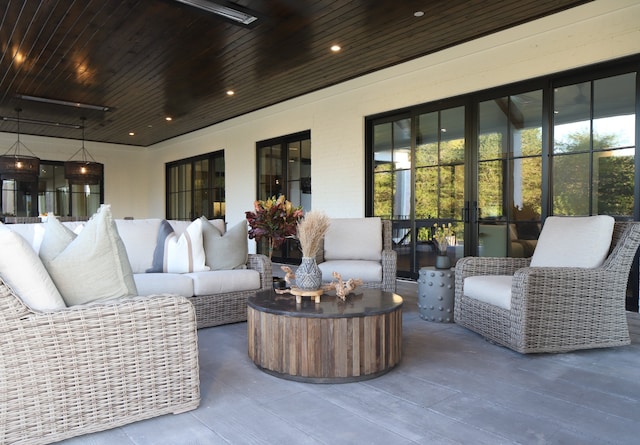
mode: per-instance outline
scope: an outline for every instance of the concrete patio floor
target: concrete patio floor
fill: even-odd
[[[246,322],[199,330],[201,393],[201,407],[188,413],[164,416],[61,442],[66,445],[89,444],[93,445],[226,444],[384,444],[632,444],[639,443],[640,408],[640,316],[628,313],[633,344],[624,347],[559,354],[524,356],[488,342],[476,334],[454,324],[434,323],[420,319],[417,304],[417,284],[399,280],[397,292],[405,298],[403,321],[403,359],[397,367],[379,378],[356,383],[336,384],[309,384],[280,379],[258,370],[247,356]]]

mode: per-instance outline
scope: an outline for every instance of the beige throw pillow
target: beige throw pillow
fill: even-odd
[[[79,235],[72,237],[63,225],[54,217],[48,221],[40,253],[42,260],[63,298],[68,306],[87,303],[92,301],[103,300],[136,295],[137,291],[125,247],[120,238],[109,205],[102,205],[98,211],[87,223]]]
[[[248,256],[248,232],[246,219],[242,221],[224,233],[224,234],[204,217],[201,218],[206,264],[213,270],[218,270],[241,269],[246,268]]]

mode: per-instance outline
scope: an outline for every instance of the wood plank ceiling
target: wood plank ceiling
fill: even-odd
[[[236,4],[256,12],[259,18],[252,28],[234,24],[220,17],[172,0],[0,0],[0,117],[16,117],[16,108],[22,108],[20,133],[77,139],[82,137],[80,129],[41,124],[43,122],[79,125],[86,116],[86,140],[146,146],[186,133],[362,75],[584,3],[576,0],[359,0],[350,1],[310,0],[237,0]],[[110,107],[108,112],[20,99],[24,95]],[[16,133],[17,123],[0,118],[0,131]],[[329,50],[334,43],[343,47],[337,54]],[[425,13],[420,18],[413,15],[417,10]],[[227,90],[234,90],[236,95],[228,96]],[[0,154],[9,148],[0,147]]]

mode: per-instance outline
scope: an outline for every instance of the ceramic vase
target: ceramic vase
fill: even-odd
[[[436,257],[436,262],[435,267],[438,269],[449,269],[451,266],[450,258],[447,256],[438,254]]]
[[[296,280],[296,286],[302,290],[317,290],[321,288],[322,282],[322,273],[317,264],[315,258],[311,257],[303,257],[300,265],[295,272]]]

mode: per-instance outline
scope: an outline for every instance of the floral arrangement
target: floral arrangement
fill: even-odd
[[[311,211],[306,214],[306,216],[298,222],[297,233],[298,240],[301,248],[303,257],[307,257],[311,258],[315,257],[320,247],[323,238],[330,224],[330,220],[324,213],[317,211]]]
[[[298,221],[302,218],[303,214],[302,207],[293,205],[289,200],[288,202],[283,194],[278,197],[273,196],[265,200],[258,200],[254,202],[254,212],[249,211],[245,212],[246,218],[250,227],[248,232],[249,238],[258,241],[265,239],[268,241],[268,256],[271,259],[274,248],[281,246],[287,238],[293,238],[296,234]]]
[[[445,255],[449,245],[455,243],[455,233],[453,230],[451,223],[439,225],[437,223],[433,225],[432,234],[432,238],[435,243],[438,250],[441,255]]]

